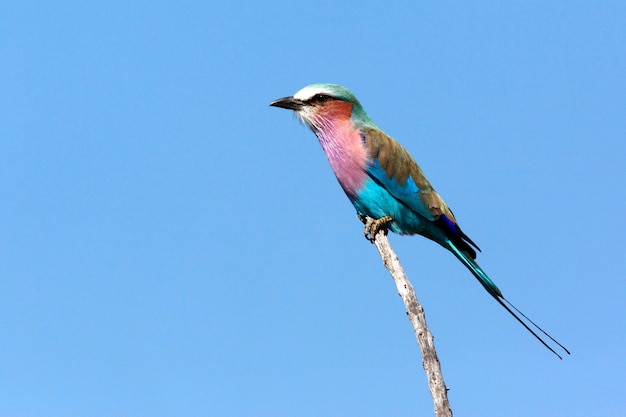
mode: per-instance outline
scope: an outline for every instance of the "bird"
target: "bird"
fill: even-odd
[[[540,342],[560,359],[559,348],[569,356],[570,351],[536,324],[506,299],[501,291],[476,261],[477,253],[480,249],[462,230],[450,208],[432,186],[415,160],[403,146],[377,126],[351,91],[340,85],[328,83],[319,83],[306,86],[293,95],[277,99],[271,102],[269,106],[292,110],[300,121],[309,127],[317,138],[340,185],[362,220],[369,218],[374,220],[366,223],[365,236],[373,242],[378,231],[391,231],[401,235],[421,235],[437,243],[452,253],[473,275],[490,295]]]

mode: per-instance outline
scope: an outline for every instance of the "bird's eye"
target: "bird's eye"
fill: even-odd
[[[325,102],[331,99],[332,99],[332,97],[328,95],[324,94],[317,94],[312,97],[311,101],[318,102]]]

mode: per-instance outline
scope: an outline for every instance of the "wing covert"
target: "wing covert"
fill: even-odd
[[[370,129],[362,133],[372,163],[367,170],[369,176],[380,184],[397,199],[424,217],[432,221],[437,219],[443,213],[455,223],[455,218],[443,200],[435,191],[424,175],[421,169],[408,152],[398,142],[379,130]]]

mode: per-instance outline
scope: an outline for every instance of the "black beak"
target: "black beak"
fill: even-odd
[[[304,102],[296,99],[290,96],[291,97],[286,97],[275,100],[270,103],[270,107],[271,106],[297,111],[300,110],[304,106]]]

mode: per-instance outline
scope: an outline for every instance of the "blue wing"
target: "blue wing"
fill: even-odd
[[[479,250],[478,246],[466,235],[461,231],[451,210],[430,184],[423,172],[408,152],[400,144],[380,130],[374,129],[362,131],[362,136],[371,160],[367,172],[370,177],[388,191],[393,197],[428,221],[433,222],[458,249],[467,252],[471,258],[475,259],[476,253],[472,246]]]

